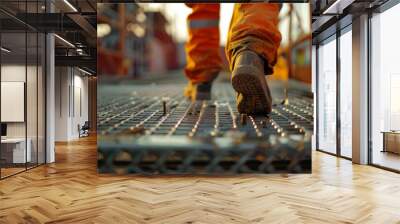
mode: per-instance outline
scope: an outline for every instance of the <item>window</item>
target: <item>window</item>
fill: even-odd
[[[349,29],[342,31],[344,32],[340,37],[340,154],[345,157],[352,158],[352,36],[351,25]]]
[[[336,90],[336,78],[337,74],[336,63],[336,40],[334,35],[331,40],[319,46],[318,51],[318,104],[318,149],[324,151],[332,153],[336,153]]]
[[[371,61],[372,59],[371,68],[371,112],[370,110],[371,127],[372,153],[371,155],[373,164],[397,170],[400,170],[400,151],[399,147],[400,141],[400,102],[399,98],[400,94],[400,64],[398,59],[398,55],[400,51],[400,46],[398,42],[400,38],[400,32],[394,27],[398,27],[398,21],[400,21],[400,5],[397,5],[379,14],[375,14],[371,20],[371,42]]]

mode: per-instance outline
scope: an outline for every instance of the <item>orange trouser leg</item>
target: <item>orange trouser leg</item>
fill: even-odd
[[[277,58],[277,53],[281,40],[281,35],[278,28],[280,4],[264,3],[236,3],[230,26],[226,49],[226,53],[230,66],[231,70],[233,70],[234,61],[236,56],[243,50],[251,50],[260,55],[266,62],[265,70],[266,74],[271,74],[273,66],[276,62]]]
[[[222,62],[219,50],[219,14],[220,4],[194,4],[187,3],[186,5],[192,8],[192,13],[187,17],[188,25],[188,41],[185,47],[187,63],[185,70],[185,74],[192,83],[211,81],[222,68]]]

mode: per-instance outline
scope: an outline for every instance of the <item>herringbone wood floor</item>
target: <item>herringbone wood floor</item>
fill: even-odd
[[[96,172],[96,155],[95,138],[91,137],[80,141],[57,145],[57,163],[40,167],[10,178],[0,181],[0,223],[165,223],[327,223],[400,223],[400,175],[381,170],[373,167],[353,165],[347,160],[338,159],[332,156],[316,152],[313,156],[313,175],[292,175],[286,176],[276,175],[217,177],[144,177],[122,176],[99,176]]]

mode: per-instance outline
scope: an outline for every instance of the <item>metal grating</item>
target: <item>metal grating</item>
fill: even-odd
[[[297,91],[289,95],[289,104],[274,104],[272,113],[266,116],[250,116],[238,114],[234,97],[234,93],[230,85],[226,83],[218,83],[214,88],[213,101],[191,102],[182,97],[182,86],[165,84],[157,85],[124,85],[117,88],[105,87],[101,89],[98,108],[98,125],[99,137],[98,156],[99,173],[131,173],[152,174],[157,173],[180,174],[194,173],[198,174],[221,173],[249,173],[294,172],[299,173],[310,172],[311,166],[311,145],[310,141],[313,128],[313,103],[312,98],[307,97]]]

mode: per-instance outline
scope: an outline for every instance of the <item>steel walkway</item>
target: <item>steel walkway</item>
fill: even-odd
[[[295,89],[289,92],[289,100],[287,104],[282,104],[282,87],[273,83],[271,87],[275,100],[272,113],[266,116],[250,116],[238,114],[235,103],[234,92],[229,83],[217,83],[213,88],[213,100],[193,103],[185,99],[182,95],[183,84],[148,84],[106,85],[100,85],[98,104],[98,168],[100,173],[177,174],[209,174],[262,173],[288,172],[293,173],[311,173],[311,136],[313,128],[313,101],[306,91]]]

